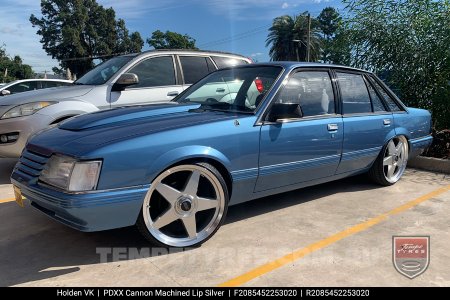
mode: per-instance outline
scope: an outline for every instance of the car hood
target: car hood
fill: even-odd
[[[71,86],[59,87],[53,88],[43,89],[32,91],[9,95],[8,96],[0,97],[0,106],[7,106],[18,105],[31,102],[44,101],[52,101],[56,100],[58,101],[63,100],[67,98],[72,98],[82,96],[86,94],[93,89],[94,86],[82,85],[75,85]]]
[[[176,117],[181,112],[186,112],[190,109],[198,107],[198,103],[194,105],[190,104],[181,105],[174,102],[170,103],[126,107],[121,107],[109,110],[105,110],[79,116],[71,119],[60,124],[59,128],[64,130],[81,131],[95,128],[116,127],[120,126],[120,127],[144,122],[146,123],[150,122],[153,123],[161,119]]]
[[[158,104],[139,107],[129,107],[97,112],[76,117],[62,123],[56,127],[47,130],[35,136],[28,142],[27,149],[47,156],[53,153],[61,153],[80,157],[103,146],[117,142],[122,142],[128,139],[167,131],[236,118],[236,113],[197,110],[199,105],[173,104]]]

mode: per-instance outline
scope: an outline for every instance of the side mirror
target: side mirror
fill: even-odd
[[[271,111],[270,111],[268,120],[271,122],[283,122],[283,120],[290,119],[297,119],[303,117],[303,114],[300,105],[295,103],[276,103],[271,107]]]
[[[12,94],[11,93],[9,90],[5,89],[1,91],[1,95],[4,96]]]
[[[121,75],[114,84],[112,88],[113,91],[121,91],[125,89],[126,87],[132,85],[137,84],[139,83],[139,79],[137,75],[133,73],[125,73]]]

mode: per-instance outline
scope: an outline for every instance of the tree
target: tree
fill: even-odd
[[[32,14],[29,19],[33,26],[38,28],[37,32],[41,37],[41,42],[45,51],[54,58],[58,60],[63,69],[69,68],[78,77],[90,70],[93,66],[93,59],[97,58],[106,59],[117,54],[134,52],[141,50],[143,43],[142,39],[138,42],[136,33],[132,33],[134,43],[132,43],[125,26],[125,22],[120,19],[116,21],[115,16],[115,12],[112,7],[106,9],[94,0],[41,0],[41,7],[42,17],[38,18]]]
[[[266,40],[266,47],[270,46],[269,55],[273,61],[285,60],[298,61],[307,61],[307,55],[308,26],[307,15],[309,13],[305,12],[301,14],[293,17],[286,15],[275,18],[272,25],[269,29],[269,34]],[[310,61],[317,61],[320,53],[320,47],[319,24],[316,18],[312,18],[311,21],[310,44]]]
[[[147,38],[147,43],[152,47],[156,49],[199,49],[195,45],[196,40],[188,35],[187,34],[183,35],[175,32],[167,31],[165,33],[159,30],[153,32],[151,38]]]
[[[20,56],[17,55],[12,58],[7,55],[6,51],[3,46],[0,46],[0,78],[1,82],[7,82],[19,79],[26,79],[34,77],[34,73],[30,65],[24,64]]]
[[[341,64],[349,61],[348,60],[349,54],[348,47],[346,47],[346,34],[343,28],[342,23],[342,19],[339,13],[335,8],[331,7],[325,7],[322,11],[317,18],[319,25],[323,38],[322,43],[322,47],[321,60],[326,63],[339,63]],[[344,54],[348,54],[347,56]]]
[[[336,33],[338,29],[341,25],[342,18],[341,18],[339,13],[335,8],[331,7],[325,7],[319,15],[317,19],[319,23],[320,28],[323,34],[326,39],[331,39]]]
[[[134,32],[130,35],[128,30],[125,25],[125,21],[123,19],[119,19],[116,25],[117,40],[116,43],[115,53],[133,53],[140,52],[144,44],[144,43],[139,32]]]
[[[136,53],[140,52],[143,46],[144,46],[144,42],[139,32],[133,32],[130,36],[130,44],[127,49],[132,53]]]
[[[431,110],[437,128],[450,128],[450,122],[450,47],[450,0],[418,0],[382,1],[345,0],[349,14],[345,21],[349,33],[348,37],[351,43],[352,65],[358,67],[369,69],[384,75],[386,81],[398,91],[401,97],[407,105],[422,107]]]

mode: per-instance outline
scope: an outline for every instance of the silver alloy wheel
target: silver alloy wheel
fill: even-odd
[[[224,213],[225,207],[225,197],[224,192],[220,183],[216,176],[209,170],[199,165],[179,165],[171,168],[165,171],[154,180],[144,200],[143,207],[143,216],[147,229],[154,238],[167,245],[177,247],[187,247],[198,243],[209,237],[219,225]],[[161,212],[156,211],[158,206],[152,203],[158,201],[161,197],[168,203],[167,207]],[[198,212],[208,211],[209,215],[206,219],[200,220],[197,216]],[[210,197],[203,197],[200,185],[210,191]],[[185,234],[180,234],[180,227],[185,227],[181,231]],[[177,176],[181,174],[185,174],[185,176]]]
[[[393,183],[397,182],[400,178],[404,172],[406,168],[408,157],[408,143],[406,139],[402,136],[396,137],[390,140],[385,150],[383,161],[383,169],[385,178],[388,182]]]

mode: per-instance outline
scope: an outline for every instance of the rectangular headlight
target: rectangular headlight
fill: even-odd
[[[43,182],[61,189],[73,192],[77,192],[94,190],[96,187],[101,167],[101,161],[85,161],[79,162],[72,158],[58,155],[53,155],[48,161],[39,178]]]
[[[94,190],[96,187],[101,166],[101,161],[90,161],[88,162],[78,162],[74,165],[70,179],[69,186],[69,191],[85,191]]]

